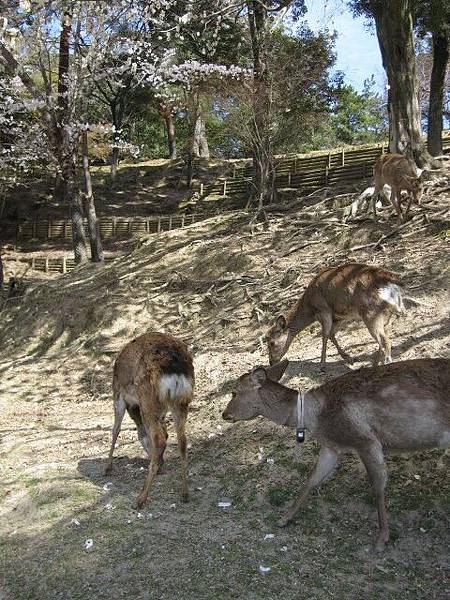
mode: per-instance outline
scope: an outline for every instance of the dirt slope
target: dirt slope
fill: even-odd
[[[0,313],[1,499],[0,597],[7,599],[137,598],[142,599],[293,599],[305,594],[314,599],[346,598],[447,598],[450,593],[449,458],[436,451],[389,459],[390,482],[388,499],[393,541],[382,558],[370,550],[376,522],[373,498],[361,466],[350,456],[333,479],[313,495],[306,511],[287,530],[276,530],[275,523],[283,505],[297,493],[319,450],[311,439],[299,451],[292,432],[260,420],[231,426],[220,418],[235,377],[267,358],[259,340],[276,313],[292,301],[322,265],[356,261],[382,265],[399,274],[409,295],[421,302],[394,323],[394,360],[423,356],[450,356],[450,254],[448,196],[444,192],[426,203],[428,217],[417,211],[412,221],[399,229],[393,219],[376,224],[367,219],[344,224],[327,206],[271,217],[267,229],[249,227],[250,215],[238,212],[138,242],[132,252],[101,268],[92,265],[30,289],[26,296]],[[147,466],[130,421],[119,436],[115,469],[107,479],[102,473],[110,441],[112,414],[110,391],[112,364],[117,350],[133,336],[149,329],[163,329],[179,334],[193,345],[198,391],[188,424],[192,501],[182,506],[178,494],[178,464],[175,440],[170,436],[165,470],[152,491],[147,507],[139,514],[130,509]],[[313,386],[348,369],[330,346],[328,374],[319,374],[320,339],[318,325],[301,334],[289,353],[291,363],[284,380],[289,386]],[[367,364],[375,347],[364,327],[356,323],[338,334],[343,346],[358,359],[352,369]],[[95,543],[90,553],[83,548],[88,537]],[[233,503],[228,509],[217,506],[223,500]],[[272,568],[262,575],[259,566]]]

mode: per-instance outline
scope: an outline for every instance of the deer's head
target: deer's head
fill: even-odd
[[[276,365],[266,368],[260,366],[256,367],[249,373],[247,373],[238,378],[235,385],[231,400],[223,412],[222,416],[225,420],[233,422],[244,420],[248,420],[262,414],[263,402],[261,391],[272,383],[279,381],[287,368],[288,360],[284,360]]]
[[[267,347],[268,347],[269,361],[270,365],[273,365],[281,360],[288,348],[290,344],[292,336],[290,335],[290,331],[287,322],[286,317],[282,314],[277,317],[275,324],[268,330],[266,335]]]

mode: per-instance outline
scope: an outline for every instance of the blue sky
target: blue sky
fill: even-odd
[[[362,89],[364,80],[373,74],[377,83],[378,91],[382,91],[385,84],[385,77],[377,40],[374,29],[368,30],[365,19],[361,18],[354,19],[344,0],[306,0],[308,11],[305,18],[313,31],[327,28],[331,31],[336,30],[338,36],[335,47],[337,56],[336,69],[342,71],[345,75],[345,80],[359,90]]]

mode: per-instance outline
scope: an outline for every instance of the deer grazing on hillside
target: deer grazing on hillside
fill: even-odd
[[[410,159],[400,154],[393,153],[384,155],[377,159],[373,168],[375,187],[372,199],[372,204],[374,216],[376,220],[376,201],[385,184],[388,184],[391,188],[390,200],[397,214],[399,220],[406,220],[408,216],[412,200],[413,200],[419,205],[423,194],[424,188],[423,181],[427,176],[428,172],[417,168],[414,162]],[[406,190],[410,195],[405,213],[402,213],[401,204],[401,190]]]
[[[149,490],[158,471],[163,465],[167,436],[165,418],[167,411],[171,411],[175,425],[181,462],[181,495],[183,500],[188,500],[188,487],[187,446],[185,428],[189,405],[192,400],[194,391],[194,371],[192,358],[184,342],[168,334],[154,332],[143,335],[128,343],[121,351],[114,364],[113,379],[114,410],[115,414],[111,447],[105,473],[111,472],[114,448],[126,410],[137,426],[139,438],[150,459],[149,469],[144,486],[137,499],[137,507],[144,505],[147,499]]]
[[[261,415],[278,424],[297,428],[297,432],[309,431],[322,445],[317,463],[306,484],[303,492],[279,522],[279,526],[286,526],[306,502],[310,493],[331,475],[343,453],[355,450],[365,466],[377,498],[379,531],[375,547],[380,552],[390,538],[385,503],[385,491],[387,476],[384,455],[386,450],[408,451],[450,446],[450,359],[435,359],[410,360],[351,372],[302,394],[279,383],[288,363],[287,359],[270,368],[257,367],[237,380],[231,400],[222,415],[224,419],[232,422],[251,419]]]
[[[336,329],[346,320],[363,320],[369,331],[380,347],[373,357],[374,366],[381,361],[391,362],[391,343],[386,330],[393,315],[402,311],[404,307],[402,297],[402,293],[398,279],[391,273],[377,267],[356,263],[323,269],[309,284],[300,299],[285,313],[278,316],[275,323],[266,333],[270,364],[280,361],[289,348],[295,336],[316,320],[320,322],[322,327],[322,350],[320,367],[323,372],[326,368],[326,351],[328,339],[332,341],[341,357],[350,363],[351,358],[339,345],[335,336]]]

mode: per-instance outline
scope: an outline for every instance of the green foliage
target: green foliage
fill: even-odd
[[[336,146],[345,144],[354,145],[377,142],[387,138],[388,127],[387,116],[383,99],[380,95],[374,92],[374,79],[366,80],[362,94],[358,92],[350,85],[340,81],[335,91],[335,100],[328,126],[328,144]]]

